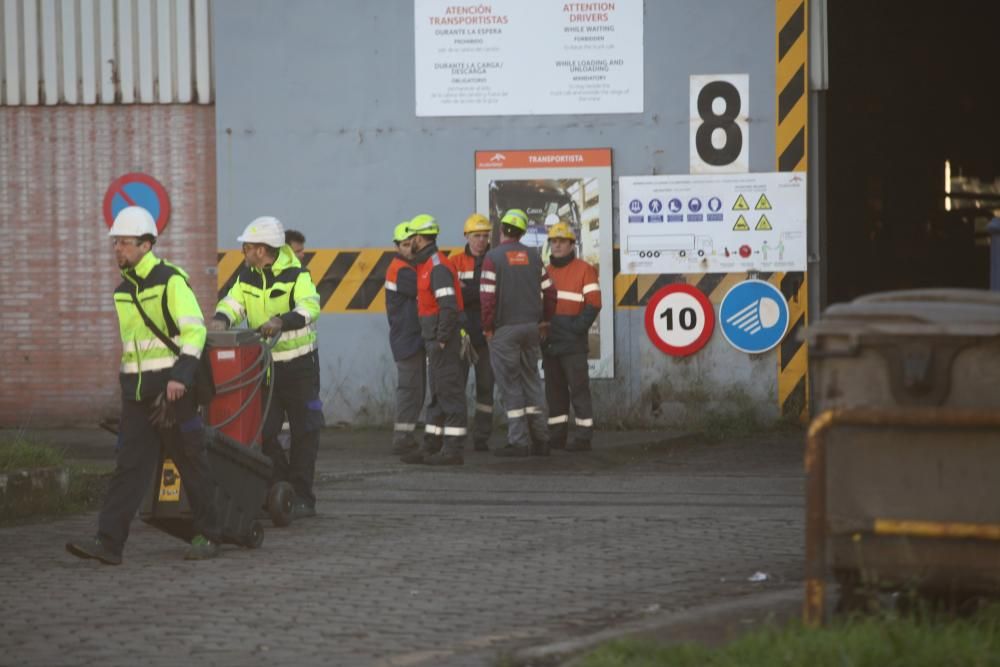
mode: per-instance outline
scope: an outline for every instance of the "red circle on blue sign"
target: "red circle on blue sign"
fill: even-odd
[[[137,172],[123,175],[111,183],[104,197],[103,204],[103,213],[106,224],[110,229],[116,215],[127,206],[140,206],[146,209],[156,221],[157,233],[161,234],[166,226],[170,216],[170,205],[167,193],[163,186],[149,175]]]

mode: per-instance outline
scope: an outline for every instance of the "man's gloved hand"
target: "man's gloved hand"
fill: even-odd
[[[472,344],[471,339],[465,330],[463,328],[460,332],[461,336],[460,358],[464,360],[471,365],[475,365],[478,361],[478,354]]]
[[[208,331],[225,331],[227,327],[226,323],[220,320],[216,319],[212,319],[207,323],[207,327]]]
[[[283,324],[281,319],[275,316],[271,318],[259,328],[260,332],[266,337],[270,337],[278,335],[281,332]]]
[[[540,322],[538,326],[539,330],[540,341],[544,342],[548,337],[551,327],[551,322]]]
[[[172,428],[176,422],[173,406],[167,398],[165,392],[162,392],[154,399],[152,411],[149,418],[152,425],[157,428],[166,430]]]

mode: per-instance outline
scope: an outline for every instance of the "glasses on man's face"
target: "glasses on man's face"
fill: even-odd
[[[111,242],[112,247],[119,247],[138,246],[139,244],[138,239],[130,238],[113,238]]]
[[[247,254],[258,247],[258,244],[246,243],[242,243],[242,253]]]

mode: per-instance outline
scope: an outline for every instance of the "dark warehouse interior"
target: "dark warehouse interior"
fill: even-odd
[[[829,2],[829,89],[819,99],[825,130],[821,137],[825,158],[821,187],[825,190],[824,215],[825,306],[876,291],[929,287],[989,288],[989,249],[985,226],[1000,207],[1000,89],[994,69],[999,62],[996,27],[1000,24],[1000,3],[964,0],[939,5],[904,2],[865,2],[850,0]]]

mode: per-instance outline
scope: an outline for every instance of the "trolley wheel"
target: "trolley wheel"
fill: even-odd
[[[267,504],[268,512],[273,524],[278,527],[286,527],[292,523],[292,511],[294,491],[290,484],[286,482],[278,482],[271,487],[269,492]]]
[[[243,546],[253,549],[259,548],[262,544],[264,539],[264,530],[262,524],[258,521],[254,521],[251,525],[249,533],[244,538]]]

